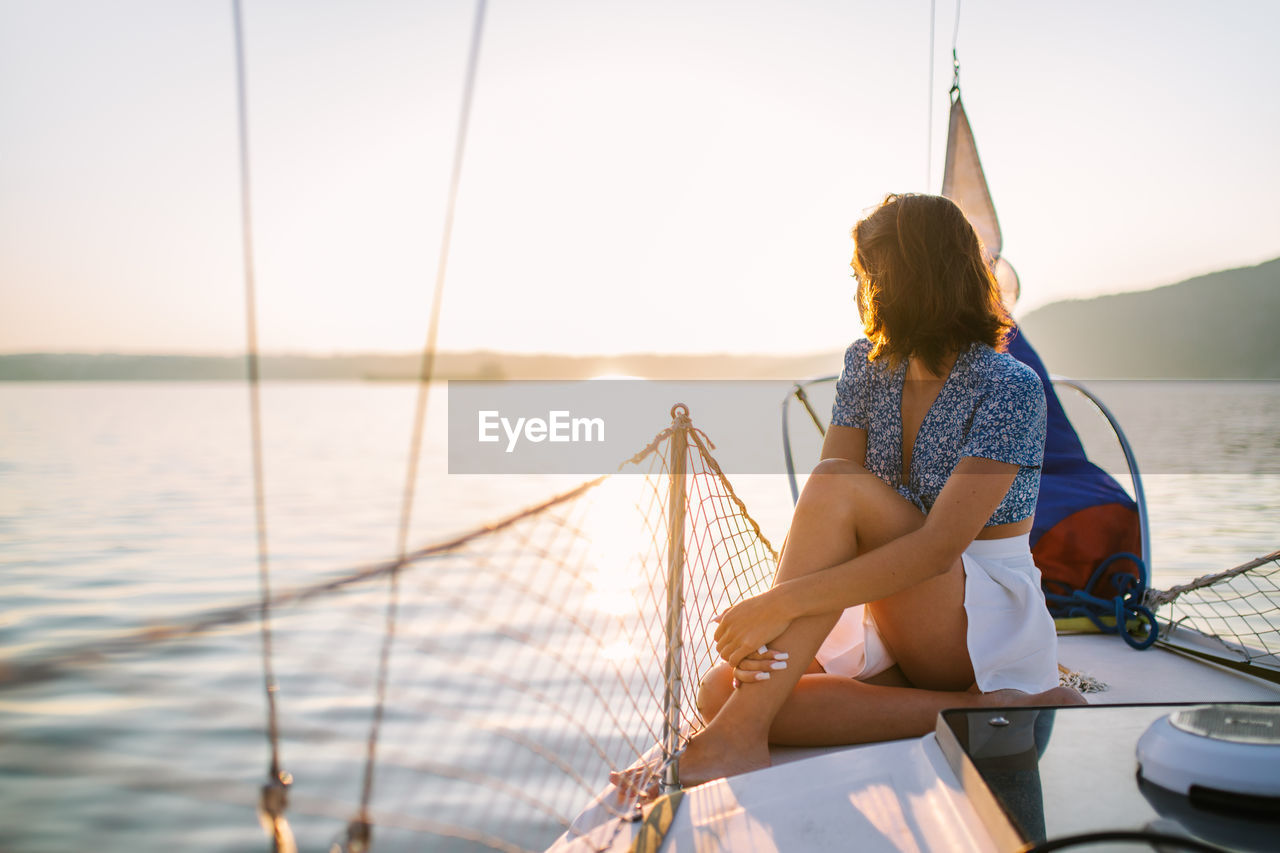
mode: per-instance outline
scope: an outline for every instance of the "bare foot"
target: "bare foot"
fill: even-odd
[[[1037,694],[1030,694],[1014,689],[1005,689],[983,694],[984,703],[996,707],[1037,706],[1068,706],[1088,704],[1087,700],[1078,692],[1069,687],[1059,686]]]
[[[1058,686],[1042,693],[1033,695],[1031,704],[1051,706],[1066,706],[1085,705],[1089,704],[1087,699],[1075,689],[1064,686]]]
[[[646,761],[642,759],[624,770],[612,771],[609,775],[610,782],[616,787],[615,798],[619,805],[629,802],[644,804],[657,798],[661,792],[661,785],[663,774],[663,764],[660,757]]]
[[[738,738],[707,728],[691,738],[679,760],[679,775],[681,787],[687,789],[710,781],[767,767],[771,764],[767,746],[763,739]],[[660,792],[662,773],[661,759],[656,759],[649,762],[638,762],[626,770],[612,772],[609,779],[617,788],[617,798],[620,803],[630,800],[643,804],[656,799]]]
[[[740,738],[721,733],[713,728],[708,728],[691,738],[680,761],[679,772],[682,787],[688,788],[710,781],[769,767],[771,762],[766,741],[762,738]]]

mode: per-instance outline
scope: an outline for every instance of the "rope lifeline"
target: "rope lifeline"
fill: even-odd
[[[1202,576],[1185,584],[1176,585],[1167,590],[1147,589],[1144,601],[1145,606],[1154,609],[1174,601],[1182,594],[1211,586],[1221,581],[1235,577],[1270,562],[1280,563],[1280,551],[1276,551],[1264,556],[1260,557],[1223,572]]]

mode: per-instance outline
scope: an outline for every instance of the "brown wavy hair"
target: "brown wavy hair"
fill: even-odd
[[[866,335],[871,342],[870,360],[885,357],[892,368],[908,357],[918,358],[933,372],[939,374],[948,354],[965,350],[976,341],[1002,352],[1013,324],[1004,306],[985,250],[974,229],[959,208],[946,197],[918,194],[889,194],[877,208],[854,227],[855,255],[852,263],[857,281],[857,302]]]

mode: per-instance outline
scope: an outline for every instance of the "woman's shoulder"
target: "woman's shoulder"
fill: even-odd
[[[1007,352],[1000,352],[984,344],[975,344],[972,351],[971,370],[982,383],[1002,387],[1007,393],[1044,398],[1043,382],[1033,369]]]
[[[869,425],[871,402],[875,397],[875,376],[869,368],[868,356],[871,349],[871,342],[865,338],[855,341],[846,349],[843,368],[836,382],[836,394],[833,406],[831,424],[837,426],[848,426],[866,430]]]
[[[848,346],[845,352],[845,363],[857,362],[866,363],[872,347],[871,342],[866,337],[856,340]]]
[[[868,360],[873,345],[867,338],[860,338],[849,345],[844,354],[844,367],[843,371],[847,376],[861,380],[867,379],[873,372],[870,368],[874,365]]]

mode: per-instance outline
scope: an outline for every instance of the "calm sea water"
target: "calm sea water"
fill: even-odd
[[[142,625],[257,598],[257,579],[245,388],[225,384],[0,383],[0,661],[28,660]],[[72,676],[0,693],[0,849],[33,850],[158,848],[243,849],[264,844],[252,810],[265,765],[261,661],[255,625],[249,623],[201,637],[86,665]],[[273,582],[280,588],[306,584],[388,556],[395,545],[415,388],[396,384],[280,384],[263,386],[268,525]],[[1280,547],[1280,383],[1167,384],[1100,389],[1124,421],[1146,419],[1133,436],[1139,461],[1153,460],[1146,478],[1157,587],[1232,566]],[[378,584],[333,595],[341,610],[302,610],[280,621],[282,727],[288,735],[296,787],[292,813],[307,849],[321,849],[340,830],[358,798],[373,669],[384,624],[385,589]],[[580,477],[448,476],[445,454],[446,394],[434,389],[410,542],[420,545],[471,528],[575,485]],[[482,826],[493,819],[457,785],[426,789],[414,781],[425,757],[481,768],[503,766],[502,755],[466,755],[467,744],[434,742],[408,707],[390,715],[382,754],[393,775],[380,777],[378,802],[406,834],[383,833],[388,848],[414,849],[441,813]],[[786,531],[791,499],[782,476],[735,477],[738,492],[776,544]],[[448,666],[448,654],[399,649],[422,709],[468,702],[437,674]],[[546,816],[503,831],[527,847],[542,847],[559,831]],[[425,614],[426,625],[440,625],[433,642],[444,648],[454,641],[447,614]],[[1119,467],[1117,453],[1098,438],[1107,467]],[[761,429],[775,429],[776,408],[760,415]],[[1083,410],[1078,415],[1087,437],[1098,427]],[[654,412],[654,433],[667,425],[666,412]],[[582,801],[580,786],[564,794],[567,803]],[[444,567],[461,583],[466,567]]]

